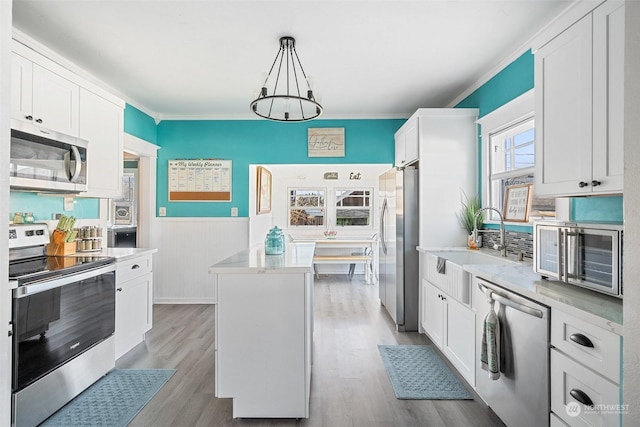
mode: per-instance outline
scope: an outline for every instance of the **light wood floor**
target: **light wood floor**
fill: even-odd
[[[118,360],[116,368],[172,368],[178,370],[172,378],[131,423],[130,427],[147,426],[161,427],[249,425],[254,426],[392,426],[396,427],[405,426],[504,426],[484,404],[473,401],[397,400],[377,349],[377,344],[431,344],[426,337],[417,333],[400,333],[396,331],[390,317],[379,303],[377,286],[365,285],[361,277],[355,276],[352,282],[346,276],[332,275],[315,280],[314,359],[312,374],[310,418],[301,420],[232,419],[232,400],[214,398],[214,305],[154,305],[154,325],[146,341]]]

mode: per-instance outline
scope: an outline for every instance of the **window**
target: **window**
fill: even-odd
[[[325,198],[325,189],[289,189],[289,226],[324,226],[326,213]]]
[[[506,187],[519,184],[534,183],[535,153],[534,149],[535,131],[533,110],[534,106],[533,89],[493,112],[482,118],[478,121],[482,127],[482,139],[484,158],[483,179],[483,205],[493,207],[502,213],[505,191]],[[530,217],[555,216],[555,198],[537,198],[534,185]],[[496,220],[500,219],[492,210],[488,216],[488,220]]]
[[[370,226],[372,215],[372,189],[339,189],[335,191],[335,203],[336,209],[335,214],[337,226]]]

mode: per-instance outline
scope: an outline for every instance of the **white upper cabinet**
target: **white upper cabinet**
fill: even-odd
[[[124,102],[98,86],[20,43],[14,41],[12,55],[12,87],[11,91],[12,119],[26,121],[50,130],[81,138],[88,141],[87,167],[89,190],[80,194],[81,196],[101,198],[121,198],[122,192],[124,121]]]
[[[536,136],[536,191],[539,195],[556,196],[623,193],[623,128],[624,2],[617,0],[609,0],[587,14],[564,30],[542,42],[535,52]]]
[[[419,143],[418,122],[418,118],[412,115],[395,134],[395,167],[403,167],[408,165],[419,159]]]
[[[80,138],[88,140],[89,144],[87,161],[88,181],[89,190],[82,196],[105,198],[117,198],[122,197],[123,155],[123,108],[101,97],[86,89],[80,88]]]
[[[78,137],[79,88],[77,84],[14,53],[12,63],[12,118],[21,121],[25,121],[54,131]]]

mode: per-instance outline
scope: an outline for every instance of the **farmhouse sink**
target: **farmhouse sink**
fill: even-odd
[[[429,282],[460,302],[464,304],[470,304],[471,284],[472,278],[471,274],[464,269],[464,265],[479,264],[515,264],[515,262],[510,260],[476,251],[468,250],[453,250],[451,251],[438,251],[426,253],[426,277]],[[444,272],[438,272],[438,257],[446,260]]]

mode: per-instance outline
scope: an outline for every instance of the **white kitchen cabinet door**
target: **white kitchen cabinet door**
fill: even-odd
[[[625,13],[624,2],[620,0],[610,0],[594,10],[593,16],[593,183],[600,183],[592,188],[593,193],[623,192],[624,160],[623,156],[624,136],[624,49]]]
[[[611,427],[620,425],[620,415],[616,408],[621,408],[620,391],[619,386],[583,366],[555,349],[551,349],[551,411],[571,426],[592,426]],[[592,402],[593,407],[588,403]]]
[[[443,343],[443,352],[457,369],[470,384],[475,387],[475,313],[469,308],[445,294],[443,303],[447,306],[444,310],[445,320],[444,319],[445,329]]]
[[[152,274],[146,274],[146,275],[130,280],[124,283],[118,283],[116,293],[116,314],[115,337],[115,344],[116,360],[144,340],[145,333],[150,329],[151,319],[151,310]]]
[[[80,91],[80,137],[89,141],[88,156],[87,160],[88,184],[89,190],[82,196],[105,198],[118,198],[122,196],[123,154],[123,140],[124,136],[123,123],[123,108],[85,89],[83,87]]]
[[[79,128],[79,85],[13,52],[12,61],[12,89],[11,94],[12,118],[20,121],[24,121],[54,131],[73,136],[78,136]]]
[[[587,15],[541,48],[535,54],[536,142],[535,183],[537,195],[587,194],[591,192],[592,145],[592,16]]]
[[[12,58],[12,65],[11,104],[11,117],[14,119],[31,123],[33,122],[32,110],[33,92],[33,63],[29,60],[19,55],[13,53]]]
[[[78,136],[79,126],[79,85],[72,82],[34,63],[33,68],[33,124],[72,136]]]
[[[445,311],[445,305],[441,297],[443,292],[422,278],[423,296],[424,300],[423,305],[424,309],[423,312],[422,327],[431,340],[438,348],[442,349],[443,345]]]
[[[594,194],[617,194],[623,192],[624,90],[624,2],[620,0],[609,0],[542,46],[535,54],[536,120],[536,162],[535,177],[537,194],[549,196],[576,196]]]
[[[403,167],[412,163],[419,159],[419,144],[418,121],[417,117],[412,117],[395,133],[395,165],[398,167]]]

